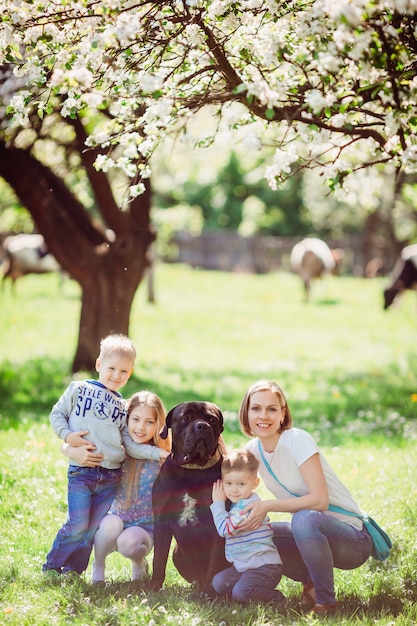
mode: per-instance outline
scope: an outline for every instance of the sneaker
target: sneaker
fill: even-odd
[[[105,585],[105,579],[104,568],[97,568],[94,560],[92,568],[91,583],[93,585]]]
[[[141,566],[133,565],[132,566],[132,581],[143,581],[146,576],[147,576],[149,571],[149,567],[148,562],[144,558]]]
[[[60,584],[61,580],[61,575],[57,570],[53,569],[47,569],[42,571],[42,577],[45,582],[52,585],[59,584]]]
[[[280,611],[281,612],[286,612],[287,608],[288,608],[289,602],[288,598],[286,596],[282,595],[282,599],[278,602],[274,604],[274,607]]]
[[[298,605],[299,610],[303,612],[307,612],[311,611],[316,604],[316,596],[315,589],[313,583],[308,584],[304,585],[301,599]]]
[[[313,606],[312,611],[314,613],[318,616],[323,615],[321,616],[333,614],[338,610],[338,602],[336,602],[329,605],[323,605],[317,604]]]
[[[61,583],[65,585],[76,583],[81,581],[80,575],[74,570],[68,570],[61,573]]]

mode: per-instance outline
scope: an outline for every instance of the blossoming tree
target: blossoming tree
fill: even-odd
[[[0,172],[17,190],[18,182],[7,166],[14,160],[23,167],[35,160],[43,186],[31,190],[40,206],[37,210],[28,190],[21,195],[57,258],[83,286],[83,303],[77,365],[91,364],[99,334],[112,328],[127,333],[131,300],[146,267],[146,254],[152,240],[149,218],[149,160],[166,133],[186,133],[191,115],[210,104],[214,117],[234,127],[246,128],[246,149],[257,150],[266,142],[275,145],[276,153],[264,172],[273,188],[298,168],[317,168],[333,188],[348,184],[351,174],[378,164],[388,164],[405,173],[417,172],[417,35],[417,0],[236,0],[174,0],[160,3],[141,0],[10,0],[1,10],[0,52],[4,69],[0,98],[3,108]],[[35,149],[40,139],[54,135],[50,121],[59,116],[72,131],[66,140],[67,151],[75,136],[81,165],[86,169],[101,222],[99,229],[69,183],[62,192],[62,174]],[[111,182],[115,172],[121,172],[128,180],[127,200],[115,201]],[[213,139],[211,133],[187,138],[191,145],[205,145]],[[94,289],[93,276],[100,277],[101,288]],[[115,233],[112,239],[106,237],[105,228]]]

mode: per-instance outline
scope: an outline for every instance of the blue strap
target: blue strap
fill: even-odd
[[[332,510],[331,511],[356,517],[364,521],[368,519],[368,516],[365,514],[362,515],[342,508],[336,505],[330,504],[328,506],[328,510]]]
[[[266,459],[263,450],[262,446],[258,438],[258,449],[263,462],[265,466],[276,482],[282,487],[290,494],[296,497],[300,497],[300,494],[293,492],[284,485],[279,479],[273,471],[270,465]],[[328,506],[328,510],[342,514],[350,515],[351,516],[356,517],[362,520],[367,519],[367,517],[351,511],[349,511],[336,505],[330,504]]]
[[[269,472],[277,483],[287,491],[287,492],[296,497],[301,497],[297,494],[288,489],[279,479],[273,471],[270,465],[266,459],[264,455],[263,449],[259,439],[258,440],[258,449],[259,451],[264,464]]]

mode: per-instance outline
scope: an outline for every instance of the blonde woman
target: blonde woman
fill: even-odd
[[[372,540],[361,519],[329,509],[329,505],[360,515],[361,511],[350,493],[329,465],[311,435],[304,430],[293,427],[291,414],[284,392],[275,382],[261,379],[251,386],[242,400],[239,412],[239,420],[243,433],[253,438],[246,446],[260,462],[259,472],[274,499],[258,501],[247,506],[243,513],[251,512],[240,527],[242,531],[258,528],[267,514],[271,512],[283,512],[292,514],[291,522],[273,522],[274,540],[283,561],[285,575],[304,584],[301,609],[312,610],[318,614],[333,613],[337,608],[334,586],[333,568],[352,569],[359,567],[368,559],[372,551]]]

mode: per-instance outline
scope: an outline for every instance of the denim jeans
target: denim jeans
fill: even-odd
[[[313,582],[316,593],[316,603],[321,604],[331,604],[335,602],[334,580],[333,567],[346,570],[358,568],[370,557],[372,550],[372,540],[366,529],[358,530],[349,524],[321,511],[309,510],[302,510],[293,515],[291,523],[281,522],[272,523],[274,534],[274,542],[277,547],[283,562],[285,576],[305,584]]]
[[[231,596],[234,600],[243,604],[253,600],[259,600],[281,604],[284,600],[284,596],[280,591],[275,589],[281,579],[283,570],[282,565],[276,564],[267,564],[257,568],[239,572],[233,566],[216,574],[213,579],[211,584],[216,593],[219,595]]]
[[[68,471],[68,514],[66,522],[58,532],[47,558],[46,562],[42,567],[43,571],[50,569],[54,569],[61,573],[71,570],[81,573],[87,568],[93,544],[94,535],[102,519],[107,512],[116,494],[120,479],[121,469],[107,469],[100,467],[90,468],[70,465]]]

